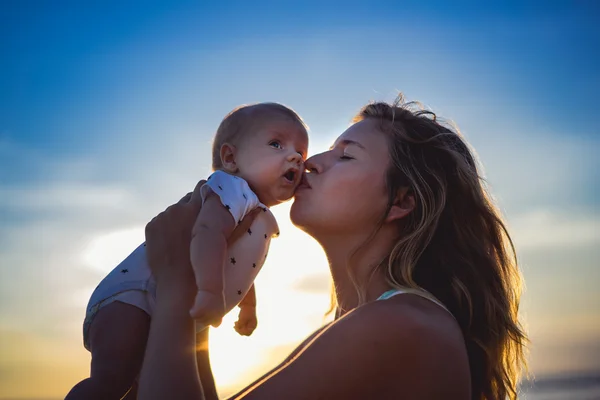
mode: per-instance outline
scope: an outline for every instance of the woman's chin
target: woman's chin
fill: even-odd
[[[293,225],[303,230],[306,230],[307,225],[310,225],[311,216],[310,210],[307,210],[302,203],[302,201],[295,199],[291,206],[290,211],[290,219]]]
[[[293,225],[300,227],[300,224],[302,220],[299,209],[298,211],[297,201],[295,198],[290,208],[290,219]]]

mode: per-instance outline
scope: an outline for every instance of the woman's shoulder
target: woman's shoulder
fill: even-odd
[[[434,382],[438,390],[462,393],[469,392],[470,384],[468,356],[460,328],[449,312],[429,300],[409,295],[399,295],[386,300],[372,302],[353,310],[330,326],[328,331],[332,343],[348,335],[353,335],[353,345],[364,346],[377,358],[393,363],[395,372],[410,380],[411,376],[424,382]],[[339,340],[341,347],[345,341]],[[447,398],[463,398],[460,396]]]
[[[419,309],[420,305],[412,305],[407,302],[390,299],[365,305],[347,314],[314,334],[279,367],[266,378],[246,390],[247,397],[241,396],[235,398],[261,399],[266,398],[309,399],[316,398],[339,399],[372,398],[439,399],[468,399],[470,390],[468,364],[465,370],[461,365],[465,364],[455,352],[447,350],[453,346],[446,343],[442,330],[443,321],[439,326],[426,318],[427,311]],[[438,318],[433,311],[433,320]]]
[[[398,295],[386,300],[374,301],[366,304],[352,311],[336,322],[338,329],[344,329],[358,330],[370,335],[377,333],[378,337],[394,341],[401,347],[426,343],[428,347],[432,346],[447,347],[458,347],[464,349],[464,342],[460,328],[450,313],[440,306],[427,299],[411,295]],[[403,338],[402,343],[398,343],[398,337]]]

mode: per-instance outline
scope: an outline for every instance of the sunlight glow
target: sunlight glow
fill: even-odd
[[[288,218],[292,201],[273,208],[282,235],[272,241],[268,258],[256,281],[257,299],[258,327],[251,337],[240,337],[233,328],[239,308],[235,309],[226,316],[221,327],[212,330],[210,342],[211,365],[219,386],[227,388],[238,387],[248,382],[258,374],[273,366],[275,362],[285,357],[288,351],[325,322],[324,314],[329,306],[329,282],[327,262],[319,245],[311,238],[293,226]],[[81,258],[85,266],[106,274],[126,257],[144,238],[143,227],[133,228],[111,232],[95,236],[82,253]],[[90,291],[82,290],[74,294],[77,302],[84,303],[83,296]],[[311,277],[307,288],[299,288],[297,284]],[[296,257],[300,252],[303,258]],[[309,285],[316,285],[313,290]]]
[[[272,209],[280,228],[281,236],[272,241],[269,256],[256,281],[258,327],[251,337],[241,337],[232,328],[237,318],[237,308],[228,314],[219,328],[213,330],[210,339],[211,363],[216,380],[220,387],[233,390],[241,388],[263,373],[272,368],[290,352],[293,347],[326,322],[324,315],[329,305],[329,282],[327,262],[323,251],[315,241],[293,226],[288,218],[291,201]],[[324,281],[315,291],[303,291],[296,288],[299,282],[311,276],[316,276]],[[302,253],[302,259],[297,258],[298,253]]]
[[[117,231],[95,237],[89,244],[82,255],[82,260],[84,264],[95,270],[108,273],[132,252],[138,245],[144,241],[144,227],[136,227]]]

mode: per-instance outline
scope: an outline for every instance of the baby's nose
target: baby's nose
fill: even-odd
[[[303,162],[302,156],[300,154],[296,153],[292,153],[288,158],[288,161],[300,164]]]

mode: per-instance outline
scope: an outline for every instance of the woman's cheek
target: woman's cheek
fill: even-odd
[[[335,183],[334,193],[339,194],[338,197],[341,196],[347,197],[358,200],[367,199],[371,194],[374,188],[374,183],[373,181],[374,177],[360,172],[361,171],[349,171],[346,175]]]
[[[351,202],[352,209],[358,214],[361,214],[365,219],[369,220],[374,218],[379,219],[381,214],[387,205],[388,199],[387,189],[384,184],[384,179],[377,170],[377,173],[365,174],[361,175],[359,179],[354,179],[354,185],[347,185],[351,188],[348,197]]]

